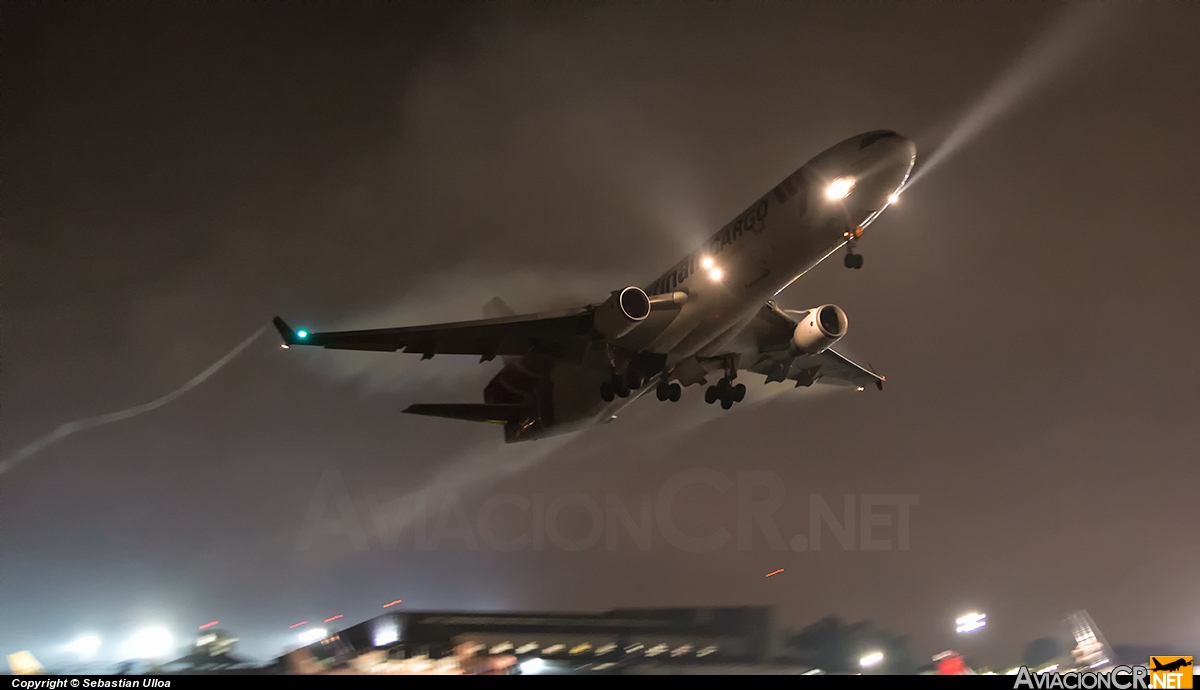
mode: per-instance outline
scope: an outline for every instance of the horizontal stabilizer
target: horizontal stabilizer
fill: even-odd
[[[517,421],[525,416],[527,410],[523,405],[500,404],[491,404],[453,403],[451,404],[414,404],[403,410],[404,413],[500,424]]]

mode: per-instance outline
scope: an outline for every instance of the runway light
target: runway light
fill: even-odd
[[[343,614],[340,614],[326,619],[324,619],[323,623],[327,623],[343,618]]]
[[[153,627],[139,631],[126,642],[122,650],[125,658],[130,659],[155,659],[163,657],[171,653],[174,645],[173,639],[168,631],[160,627]]]
[[[384,605],[383,608],[388,608],[398,604],[402,603],[402,600],[398,599]]]
[[[307,621],[302,621],[300,622],[289,626],[289,629],[294,629],[296,628],[307,624]]]
[[[717,268],[712,268],[709,273],[710,279],[715,282],[719,282],[723,277],[723,273],[721,269]]]
[[[770,577],[779,573],[784,572],[784,568],[781,568],[767,574],[766,577]]]
[[[956,621],[957,626],[956,631],[961,634],[970,632],[985,627],[986,623],[986,615],[981,613],[973,612],[960,617]]]
[[[305,330],[301,330],[296,333],[296,334],[298,338],[303,339],[307,338],[309,333]]]
[[[381,625],[374,631],[373,640],[374,647],[381,647],[393,644],[399,640],[399,633],[398,626],[394,621],[390,621]]]
[[[702,268],[707,270],[712,268],[714,264],[714,260],[710,257],[705,256],[701,261]]]
[[[843,199],[850,193],[853,188],[855,183],[852,178],[842,177],[834,180],[828,187],[826,191],[826,195],[828,199],[833,200]]]
[[[204,630],[218,625],[219,621],[212,621],[212,622],[199,626],[199,630]]]
[[[873,652],[863,656],[860,660],[860,667],[867,668],[876,665],[883,661],[884,655],[880,652]]]
[[[67,649],[73,653],[77,654],[82,660],[85,660],[93,658],[101,645],[101,640],[97,636],[91,635],[85,635],[73,641],[67,645]]]
[[[327,634],[325,629],[321,628],[316,628],[308,630],[302,631],[298,636],[301,642],[307,644],[318,641],[326,637]]]
[[[539,658],[533,658],[522,662],[519,664],[519,668],[522,674],[532,675],[541,673],[545,669],[546,665],[543,659]]]

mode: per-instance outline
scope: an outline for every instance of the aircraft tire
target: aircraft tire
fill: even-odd
[[[626,398],[632,393],[627,381],[626,381],[621,377],[617,377],[613,385],[616,395],[622,398]]]
[[[733,398],[727,395],[721,397],[721,405],[723,409],[728,410],[733,406],[734,402]]]
[[[844,265],[847,269],[851,269],[855,268],[855,255],[851,254],[846,254],[844,257]]]
[[[716,386],[709,386],[705,392],[705,402],[709,404],[715,403],[718,398],[718,391]]]
[[[669,399],[670,391],[670,386],[664,383],[660,383],[656,388],[656,396],[659,401],[666,401]]]
[[[615,397],[615,392],[611,383],[605,382],[600,385],[600,397],[606,402],[612,402]]]
[[[739,384],[734,387],[732,393],[734,402],[739,402],[743,401],[746,393],[746,388],[744,384]]]
[[[678,402],[681,398],[681,386],[677,383],[673,383],[669,386],[668,397],[671,402]]]

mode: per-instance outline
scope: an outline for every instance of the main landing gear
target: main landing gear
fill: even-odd
[[[669,383],[661,380],[656,389],[656,396],[659,401],[663,401],[678,402],[681,398],[681,386],[677,383]]]
[[[740,384],[734,385],[729,378],[722,378],[717,384],[709,387],[705,393],[705,400],[708,404],[712,404],[719,400],[723,409],[729,410],[735,402],[740,402],[744,399],[746,392],[746,388],[744,384]]]
[[[624,374],[614,373],[611,379],[602,383],[600,387],[601,398],[606,402],[611,402],[617,397],[626,398],[630,396],[633,391],[641,388],[644,383],[642,376],[637,371],[631,370]]]
[[[855,269],[861,269],[863,265],[863,256],[860,254],[855,254],[851,251],[844,256],[844,264],[846,268]]]

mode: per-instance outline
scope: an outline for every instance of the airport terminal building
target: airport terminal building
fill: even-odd
[[[600,613],[400,612],[388,613],[336,632],[337,644],[330,646],[328,639],[308,647],[314,656],[327,658],[338,649],[347,654],[386,652],[390,658],[428,657],[437,659],[468,647],[475,655],[513,655],[519,660],[535,658],[553,662],[610,666],[647,661],[672,664],[764,664],[774,657],[777,637],[771,607],[705,607],[701,608],[621,609]]]

